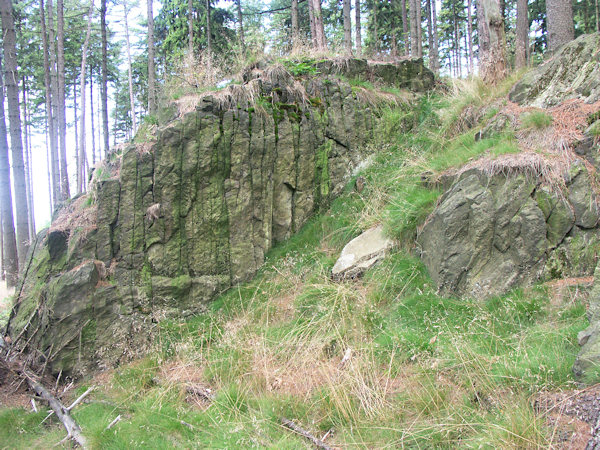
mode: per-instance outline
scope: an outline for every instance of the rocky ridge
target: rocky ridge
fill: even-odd
[[[377,105],[363,101],[360,88],[354,88],[339,76],[362,68],[370,80],[421,90],[432,88],[433,76],[419,60],[406,60],[397,65],[370,65],[361,59],[319,63],[313,76],[294,76],[281,65],[246,72],[244,85],[232,85],[218,92],[183,98],[161,111],[158,133],[146,142],[128,145],[95,170],[92,194],[77,199],[63,209],[49,230],[41,231],[32,247],[7,330],[15,345],[26,349],[32,360],[56,373],[77,375],[123,362],[147,350],[159,321],[198,313],[220,292],[253,276],[264,262],[266,252],[276,243],[288,238],[341,191],[355,169],[366,161],[378,111]]]

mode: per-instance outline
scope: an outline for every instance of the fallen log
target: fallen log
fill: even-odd
[[[332,450],[331,447],[327,446],[323,441],[317,438],[310,433],[294,423],[294,422],[286,418],[282,418],[281,423],[287,428],[299,434],[313,443],[315,446],[324,450]]]
[[[67,432],[67,438],[71,438],[84,449],[87,448],[87,442],[81,431],[79,426],[71,416],[68,408],[67,408],[43,386],[32,378],[31,376],[24,374],[28,384],[33,391],[40,397],[48,403],[58,418],[63,424]]]

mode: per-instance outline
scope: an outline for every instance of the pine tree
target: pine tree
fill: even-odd
[[[500,4],[499,0],[478,0],[477,9],[479,45],[480,75],[485,83],[494,84],[505,78],[507,72],[506,49],[504,26],[504,21],[501,12]]]
[[[8,104],[9,121],[11,146],[13,180],[15,193],[17,236],[17,249],[19,265],[24,263],[29,246],[29,215],[27,205],[27,198],[23,152],[19,98],[16,46],[16,37],[11,0],[0,0],[0,9],[3,37],[3,46],[5,58],[5,80]]]

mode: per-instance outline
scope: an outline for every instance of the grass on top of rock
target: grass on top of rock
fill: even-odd
[[[421,261],[411,255],[412,237],[441,194],[434,184],[421,181],[425,172],[433,181],[440,172],[478,157],[518,151],[512,135],[500,134],[476,143],[473,130],[448,138],[444,112],[456,102],[433,95],[422,98],[412,111],[404,106],[387,110],[380,122],[378,153],[372,165],[361,174],[367,181],[360,195],[350,182],[343,195],[332,203],[329,210],[309,221],[295,236],[273,249],[255,280],[231,289],[210,304],[206,313],[184,321],[162,322],[155,354],[86,382],[100,385],[87,402],[75,408],[74,415],[95,448],[232,447],[309,448],[309,441],[281,426],[281,417],[288,418],[334,447],[480,447],[500,448],[549,447],[555,432],[533,408],[534,397],[538,391],[572,388],[571,367],[578,351],[576,333],[586,327],[585,306],[580,294],[553,296],[544,286],[517,290],[486,301],[439,297]],[[332,282],[329,273],[343,245],[363,230],[382,221],[390,234],[403,239],[403,245],[358,281]],[[0,440],[13,448],[60,442],[62,431],[55,421],[39,425],[44,415],[13,409],[0,411]],[[212,401],[189,392],[189,385],[210,390],[216,395]],[[105,429],[120,414],[121,421]]]

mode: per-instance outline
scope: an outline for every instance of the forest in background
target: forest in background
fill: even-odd
[[[36,230],[34,208],[33,161],[46,160],[48,197],[52,212],[70,198],[85,191],[93,168],[117,143],[132,139],[141,125],[154,126],[158,104],[179,97],[183,91],[200,90],[230,82],[231,76],[247,65],[265,59],[291,57],[299,60],[329,56],[354,56],[390,61],[405,57],[421,57],[435,74],[459,78],[478,75],[487,83],[496,83],[512,71],[539,62],[546,52],[551,52],[579,35],[600,30],[598,0],[565,1],[561,0],[362,0],[273,0],[269,3],[258,0],[219,1],[170,0],[142,5],[129,0],[90,2],[75,0],[42,0],[38,2],[1,0],[0,8],[3,36],[0,107],[6,113],[0,117],[0,195],[2,268],[8,285],[13,286]],[[46,145],[41,151],[33,142],[41,138]]]

